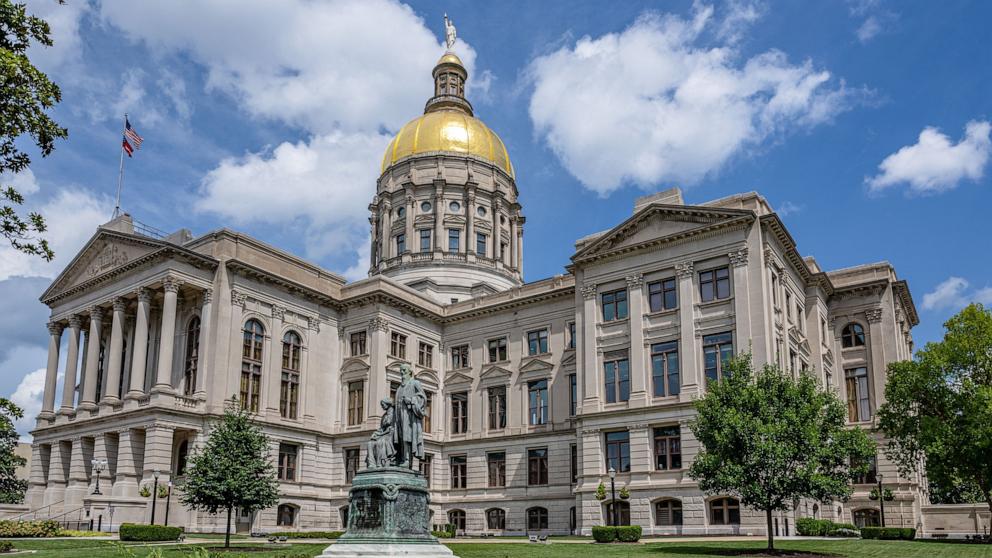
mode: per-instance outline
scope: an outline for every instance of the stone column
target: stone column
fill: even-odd
[[[164,484],[168,482],[171,475],[172,463],[173,428],[160,425],[155,425],[146,429],[145,433],[144,454],[142,470],[142,478],[144,482],[152,483],[155,470],[159,472],[159,483]]]
[[[59,361],[59,355],[63,325],[55,322],[49,322],[47,327],[50,335],[43,402],[42,410],[39,414],[39,418],[50,420],[54,418],[54,408],[55,394],[57,387],[57,376]]]
[[[85,379],[83,383],[83,392],[79,409],[91,410],[95,409],[98,395],[96,391],[98,380],[99,363],[101,339],[103,312],[101,308],[94,306],[89,309],[90,321],[88,332],[88,342],[85,369]]]
[[[97,475],[100,479],[100,484],[101,492],[107,494],[112,493],[112,483],[110,467],[110,462],[106,440],[106,435],[101,433],[96,435],[94,438],[93,459],[98,460],[107,460],[107,467],[102,472],[97,473],[91,469],[91,477],[89,480],[90,492],[95,489]]]
[[[694,273],[692,261],[676,263],[676,271],[678,278],[678,296],[680,328],[679,353],[681,389],[680,400],[691,401],[693,397],[704,385],[700,358],[697,352],[697,347],[693,307],[695,300],[694,296],[695,292],[693,278]]]
[[[263,367],[263,383],[261,394],[260,409],[266,409],[273,416],[280,416],[279,403],[280,399],[282,361],[282,332],[286,308],[274,304],[271,308],[271,332],[267,340],[269,344],[267,353],[269,360],[268,372]]]
[[[71,448],[69,472],[65,498],[65,507],[67,510],[76,508],[82,505],[82,501],[87,492],[88,477],[82,437],[74,437],[71,441]]]
[[[476,197],[475,187],[471,187],[467,192],[466,197],[466,236],[464,240],[465,254],[474,254],[473,248],[475,240],[474,221],[475,219]]]
[[[196,379],[194,397],[201,399],[206,399],[205,379],[207,367],[208,343],[209,345],[212,325],[212,296],[213,290],[209,288],[203,291],[200,318],[200,329],[198,345]]]
[[[149,322],[151,291],[145,287],[138,290],[138,302],[136,316],[130,374],[130,387],[124,399],[133,400],[144,398],[144,387],[147,358]]]
[[[413,193],[413,187],[411,184],[407,189],[405,200],[406,213],[405,216],[405,234],[406,240],[405,245],[407,253],[413,253],[419,251],[419,239],[415,239],[415,229],[414,225],[415,217],[415,199]]]
[[[370,215],[369,220],[371,228],[370,259],[370,268],[374,269],[377,265],[381,255],[379,244],[381,236],[378,226],[379,220],[379,210],[377,205],[374,203],[369,205]]]
[[[643,339],[643,318],[644,310],[643,275],[637,274],[626,277],[628,291],[629,313],[630,346],[629,353],[630,393],[629,406],[635,407],[647,405],[648,395],[647,367]]]
[[[492,227],[493,259],[497,262],[502,262],[501,243],[501,228],[499,219],[501,214],[502,204],[501,196],[497,195],[493,198]]]
[[[596,342],[597,302],[597,286],[593,284],[583,284],[580,290],[583,300],[582,312],[580,316],[581,322],[577,327],[581,326],[581,334],[577,328],[577,334],[582,335],[582,341],[578,346],[582,350],[581,375],[583,382],[583,396],[582,403],[583,413],[597,412],[599,408],[600,376]]]
[[[62,405],[58,414],[69,415],[74,414],[75,410],[75,391],[77,372],[79,364],[79,343],[80,331],[82,320],[80,316],[72,316],[69,321],[70,333],[68,344],[66,368],[64,378],[62,400]]]
[[[394,256],[395,249],[392,237],[392,211],[391,204],[388,198],[384,198],[382,202],[382,212],[380,237],[381,243],[381,260],[387,260]]]
[[[366,388],[364,407],[366,417],[378,417],[381,412],[378,402],[383,398],[389,395],[389,387],[385,375],[385,368],[388,363],[387,357],[390,345],[390,334],[388,320],[379,316],[371,318],[368,326],[370,363],[371,370]],[[348,405],[347,384],[343,384],[341,388],[344,394],[343,403],[342,423],[347,425],[347,411]],[[408,345],[407,350],[412,350]]]
[[[124,325],[127,302],[124,298],[116,298],[113,302],[113,311],[109,352],[106,356],[108,360],[107,369],[107,380],[104,386],[104,394],[100,401],[101,405],[113,405],[119,402],[118,389],[121,379],[123,361],[122,357],[124,338]]]
[[[159,354],[156,382],[152,390],[153,393],[173,393],[172,378],[174,348],[176,336],[175,330],[178,292],[183,282],[175,277],[169,276],[163,280],[164,297],[160,335],[161,340]]]
[[[30,464],[29,481],[29,487],[27,491],[25,503],[32,509],[37,509],[43,505],[45,488],[47,484],[47,479],[44,473],[44,464],[43,460],[47,458],[43,451],[43,444],[36,441],[32,443],[32,452]]]
[[[511,216],[510,221],[510,231],[509,246],[510,254],[509,265],[515,269],[518,269],[518,264],[517,260],[518,248],[516,241],[518,227],[517,218],[516,216]]]
[[[523,279],[524,270],[523,266],[524,264],[523,255],[523,239],[524,231],[523,226],[525,219],[521,216],[518,221],[518,228],[516,236],[510,241],[515,243],[517,248],[516,253],[516,264],[521,281]]]
[[[64,454],[64,448],[60,441],[56,440],[51,443],[51,449],[49,461],[48,481],[43,504],[47,506],[64,500],[67,478],[65,465],[68,456]]]
[[[744,247],[728,254],[733,270],[733,287],[736,330],[736,340],[738,352],[751,349],[752,337],[750,314],[750,300],[751,292],[748,273],[748,249]]]
[[[871,393],[871,416],[875,416],[879,407],[885,402],[884,388],[885,374],[887,363],[884,351],[885,338],[883,334],[883,312],[881,308],[865,310],[865,315],[869,326],[867,341],[870,352],[869,367],[869,378]]]
[[[140,439],[140,434],[129,428],[120,429],[116,465],[116,476],[113,486],[112,493],[114,497],[136,497],[138,492],[138,481],[140,474],[135,458],[143,452],[143,445]]]
[[[435,194],[434,213],[435,215],[434,252],[438,252],[447,251],[446,239],[444,233],[444,217],[445,211],[443,194],[444,180],[435,180],[434,183],[436,191]]]

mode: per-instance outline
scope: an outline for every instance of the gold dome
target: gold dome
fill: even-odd
[[[446,51],[438,61],[436,65],[437,66],[448,63],[449,64],[454,64],[460,67],[464,67],[463,63],[457,55],[450,51]]]
[[[473,155],[492,163],[505,172],[512,178],[515,174],[506,149],[498,135],[485,125],[482,121],[459,110],[436,110],[425,114],[404,125],[396,136],[388,145],[383,158],[381,172],[398,161],[410,156],[438,152],[444,152]]]

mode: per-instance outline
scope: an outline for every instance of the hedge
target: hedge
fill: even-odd
[[[592,526],[592,535],[596,542],[603,543],[608,543],[616,541],[623,542],[637,542],[641,537],[642,531],[641,526],[620,526],[616,527],[610,526]]]
[[[861,535],[863,539],[898,540],[914,540],[916,531],[915,528],[893,528],[871,527],[865,527],[861,529]]]
[[[336,539],[343,535],[344,531],[303,531],[299,532],[277,532],[269,533],[268,536],[273,537],[286,537],[292,539]]]
[[[183,528],[171,526],[124,523],[119,527],[119,539],[122,541],[138,541],[142,542],[163,541],[177,541],[183,532]]]
[[[59,523],[53,520],[21,521],[4,520],[0,522],[0,537],[9,538],[30,537],[34,538],[43,537],[54,537],[62,535],[62,530]]]
[[[13,543],[9,541],[0,541],[0,553],[12,553],[15,549]]]
[[[796,528],[799,535],[806,536],[849,536],[852,531],[857,535],[858,528],[852,524],[846,523],[836,523],[830,520],[805,517],[796,520]]]

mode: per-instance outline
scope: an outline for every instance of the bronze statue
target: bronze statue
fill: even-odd
[[[367,443],[366,468],[377,468],[392,465],[396,453],[393,440],[395,428],[395,412],[392,400],[384,397],[380,403],[384,411],[379,427],[372,435]]]
[[[426,394],[419,381],[414,378],[411,367],[407,364],[403,364],[400,369],[402,378],[400,385],[397,389],[394,402],[396,427],[393,431],[394,448],[396,452],[395,464],[402,467],[414,468],[413,458],[423,460],[424,456],[423,433],[423,420],[426,408]]]

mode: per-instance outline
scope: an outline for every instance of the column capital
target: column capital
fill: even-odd
[[[127,307],[127,300],[122,297],[117,297],[112,300],[113,308],[114,312],[125,312]]]
[[[213,288],[207,288],[203,290],[201,295],[202,297],[202,304],[209,304],[212,302],[213,292]]]
[[[684,262],[676,263],[675,265],[676,273],[679,278],[691,278],[693,271],[693,261],[686,261]]]
[[[146,287],[142,287],[137,290],[137,297],[139,302],[146,304],[150,302],[152,297],[152,290]]]
[[[246,303],[247,295],[237,290],[232,289],[231,294],[232,304],[239,307],[244,308]]]
[[[167,275],[163,280],[163,287],[166,292],[178,293],[180,287],[184,284],[183,280],[175,276],[171,275]]]
[[[83,320],[82,315],[78,314],[75,314],[69,317],[69,324],[70,328],[78,329],[82,326]]]
[[[318,334],[320,330],[320,324],[319,317],[307,317],[308,325],[308,329]]]
[[[86,311],[88,313],[91,322],[95,322],[98,324],[102,322],[105,316],[104,309],[100,306],[94,305],[87,308]]]
[[[642,285],[644,281],[643,274],[635,274],[626,277],[626,282],[629,288],[638,288]]]
[[[866,320],[870,323],[878,323],[882,321],[882,316],[883,314],[881,308],[877,308],[871,309],[865,311]]]
[[[371,319],[368,326],[370,331],[381,331],[385,332],[389,330],[389,322],[384,318],[378,316]]]
[[[731,264],[735,267],[742,266],[746,266],[748,262],[748,250],[745,246],[741,248],[728,254]]]
[[[284,307],[277,305],[272,305],[270,311],[271,309],[271,317],[272,317],[281,321],[284,320],[285,313],[287,309]]]
[[[52,321],[47,322],[47,328],[50,334],[54,336],[61,336],[64,329],[64,324],[58,322]]]
[[[596,298],[598,287],[596,284],[584,284],[580,289],[583,298],[587,300]]]

